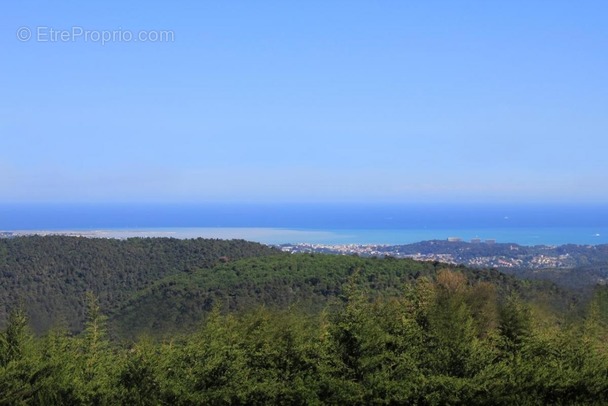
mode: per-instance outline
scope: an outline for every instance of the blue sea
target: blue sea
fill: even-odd
[[[476,238],[527,245],[594,244],[608,244],[608,205],[573,205],[539,204],[529,205],[401,204],[151,204],[2,204],[0,208],[0,231],[43,232],[72,231],[110,237],[147,236],[167,236],[179,238],[209,237],[214,238],[240,238],[272,244],[293,243],[342,244],[405,244],[419,241],[457,237],[465,241]]]

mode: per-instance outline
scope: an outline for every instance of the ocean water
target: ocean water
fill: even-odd
[[[177,204],[170,205],[116,204],[78,204],[29,205],[5,204],[0,206],[0,230],[7,231],[46,232],[71,231],[111,237],[146,236],[167,236],[179,238],[209,237],[214,238],[240,238],[272,244],[303,242],[325,244],[402,244],[426,240],[458,237],[467,240],[478,238],[529,245],[546,244],[608,244],[608,205],[459,205],[437,204],[433,205],[295,204]]]

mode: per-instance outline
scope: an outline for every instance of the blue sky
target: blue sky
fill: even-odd
[[[351,202],[608,202],[608,23],[608,1],[338,1],[126,2],[122,1],[52,2],[19,1],[3,3],[0,15],[0,202],[274,202],[278,201]],[[172,32],[167,41],[125,40],[142,32]],[[118,32],[119,39],[102,44],[94,38],[106,31]],[[66,32],[64,41],[50,39],[49,31]],[[88,30],[89,39],[75,35]],[[24,26],[32,36],[25,40]]]

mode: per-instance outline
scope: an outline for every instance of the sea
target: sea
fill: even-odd
[[[303,243],[329,245],[358,244],[374,244],[397,245],[429,240],[443,240],[454,237],[468,242],[473,239],[490,240],[500,243],[515,243],[523,245],[553,245],[572,244],[587,245],[608,244],[608,204],[356,204],[297,204],[271,203],[265,204],[207,203],[203,204],[0,204],[0,230],[4,235],[17,234],[66,234],[113,238],[144,237],[205,238],[242,239],[270,244],[290,244]]]

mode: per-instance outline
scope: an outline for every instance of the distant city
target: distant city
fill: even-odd
[[[283,251],[293,253],[319,253],[383,257],[388,256],[398,258],[409,258],[422,261],[436,261],[451,264],[461,264],[473,267],[540,269],[559,268],[568,269],[608,261],[608,245],[576,245],[572,244],[557,246],[542,245],[532,246],[524,246],[512,243],[496,243],[495,239],[481,240],[476,238],[467,243],[458,237],[451,237],[446,240],[435,240],[403,245],[353,244],[332,245],[304,243],[296,244],[283,244],[279,246]]]

